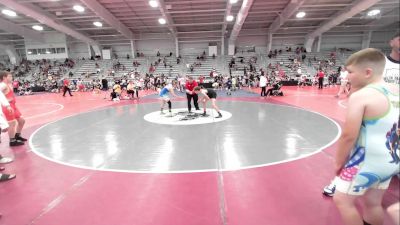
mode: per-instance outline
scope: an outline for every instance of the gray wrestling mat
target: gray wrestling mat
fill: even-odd
[[[207,109],[209,117],[179,120],[188,116],[184,111],[187,102],[173,102],[174,112],[171,118],[160,115],[158,103],[122,106],[84,113],[57,121],[43,126],[32,135],[30,142],[33,151],[50,160],[72,166],[102,170],[163,173],[168,172],[193,172],[242,169],[267,165],[284,162],[314,154],[333,142],[337,139],[340,132],[338,125],[328,118],[319,114],[288,106],[248,102],[230,101],[222,101],[217,103],[223,111],[223,116],[220,121],[214,118],[217,114],[211,109]],[[156,112],[158,118],[175,119],[176,123],[187,122],[197,122],[193,125],[189,124],[181,126],[146,121],[145,116]],[[210,120],[206,123],[197,123],[200,119]]]

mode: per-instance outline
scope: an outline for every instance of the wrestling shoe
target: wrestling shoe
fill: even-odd
[[[27,139],[20,136],[22,135],[18,133],[15,135],[15,139],[17,140],[22,141],[24,142],[28,140]]]
[[[329,185],[324,187],[323,192],[324,195],[329,197],[333,197],[333,196],[335,192],[336,186],[333,182]]]
[[[9,146],[12,147],[24,145],[24,142],[16,139],[13,140],[9,142]]]
[[[3,157],[1,154],[0,157],[0,163],[3,164],[9,163],[13,161],[13,159],[8,157]]]

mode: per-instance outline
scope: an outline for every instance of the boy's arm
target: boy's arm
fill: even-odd
[[[336,161],[335,167],[335,171],[337,175],[339,175],[346,162],[355,143],[358,137],[364,113],[365,107],[365,102],[366,96],[359,92],[351,96],[349,99],[346,118],[342,133],[338,142],[338,149],[336,155],[335,161]]]
[[[10,105],[4,94],[1,92],[0,93],[0,105],[4,106],[5,107],[10,106]]]
[[[7,89],[7,84],[3,83],[0,83],[0,91],[4,93],[5,94],[7,93],[5,93]]]
[[[209,100],[210,100],[210,98],[206,93],[202,92],[201,93],[203,94],[203,98]]]
[[[172,88],[171,87],[170,92],[174,97],[178,98],[179,96],[176,95],[174,91],[174,88]]]

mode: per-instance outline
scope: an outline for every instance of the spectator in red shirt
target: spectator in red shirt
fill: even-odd
[[[199,80],[200,84],[204,83],[204,77],[202,76],[200,76]]]
[[[13,91],[14,93],[18,93],[19,83],[19,81],[18,80],[14,80],[12,86],[13,84]]]
[[[318,89],[323,89],[323,85],[324,75],[325,75],[323,71],[320,69],[318,73],[317,73],[319,85]]]
[[[69,95],[72,96],[70,88],[69,89],[70,81],[68,79],[64,79],[63,84],[64,93],[63,91],[63,96],[64,98],[66,93],[68,90]]]
[[[187,81],[185,85],[187,99],[188,105],[188,110],[190,114],[191,112],[191,101],[193,98],[194,105],[196,109],[196,110],[200,110],[198,104],[198,95],[194,92],[194,88],[199,85],[197,83],[193,78],[194,77],[189,76]]]

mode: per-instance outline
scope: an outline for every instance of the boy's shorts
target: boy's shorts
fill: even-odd
[[[379,182],[379,181],[374,183],[367,187],[360,188],[360,186],[365,186],[367,180],[366,178],[361,176],[357,176],[355,179],[351,180],[346,180],[340,177],[336,177],[334,181],[334,183],[336,186],[336,191],[338,191],[345,194],[352,195],[364,195],[367,190],[372,189],[380,189],[384,190],[388,189],[391,179],[391,178],[385,181]]]
[[[168,95],[164,95],[159,97],[161,98],[161,99],[165,101],[170,101],[170,99]]]
[[[15,103],[11,102],[10,101],[10,105],[13,110],[13,112],[11,113],[8,111],[6,107],[2,106],[2,111],[7,121],[12,121],[16,119],[19,119],[21,117],[21,113],[20,112],[16,106]]]

